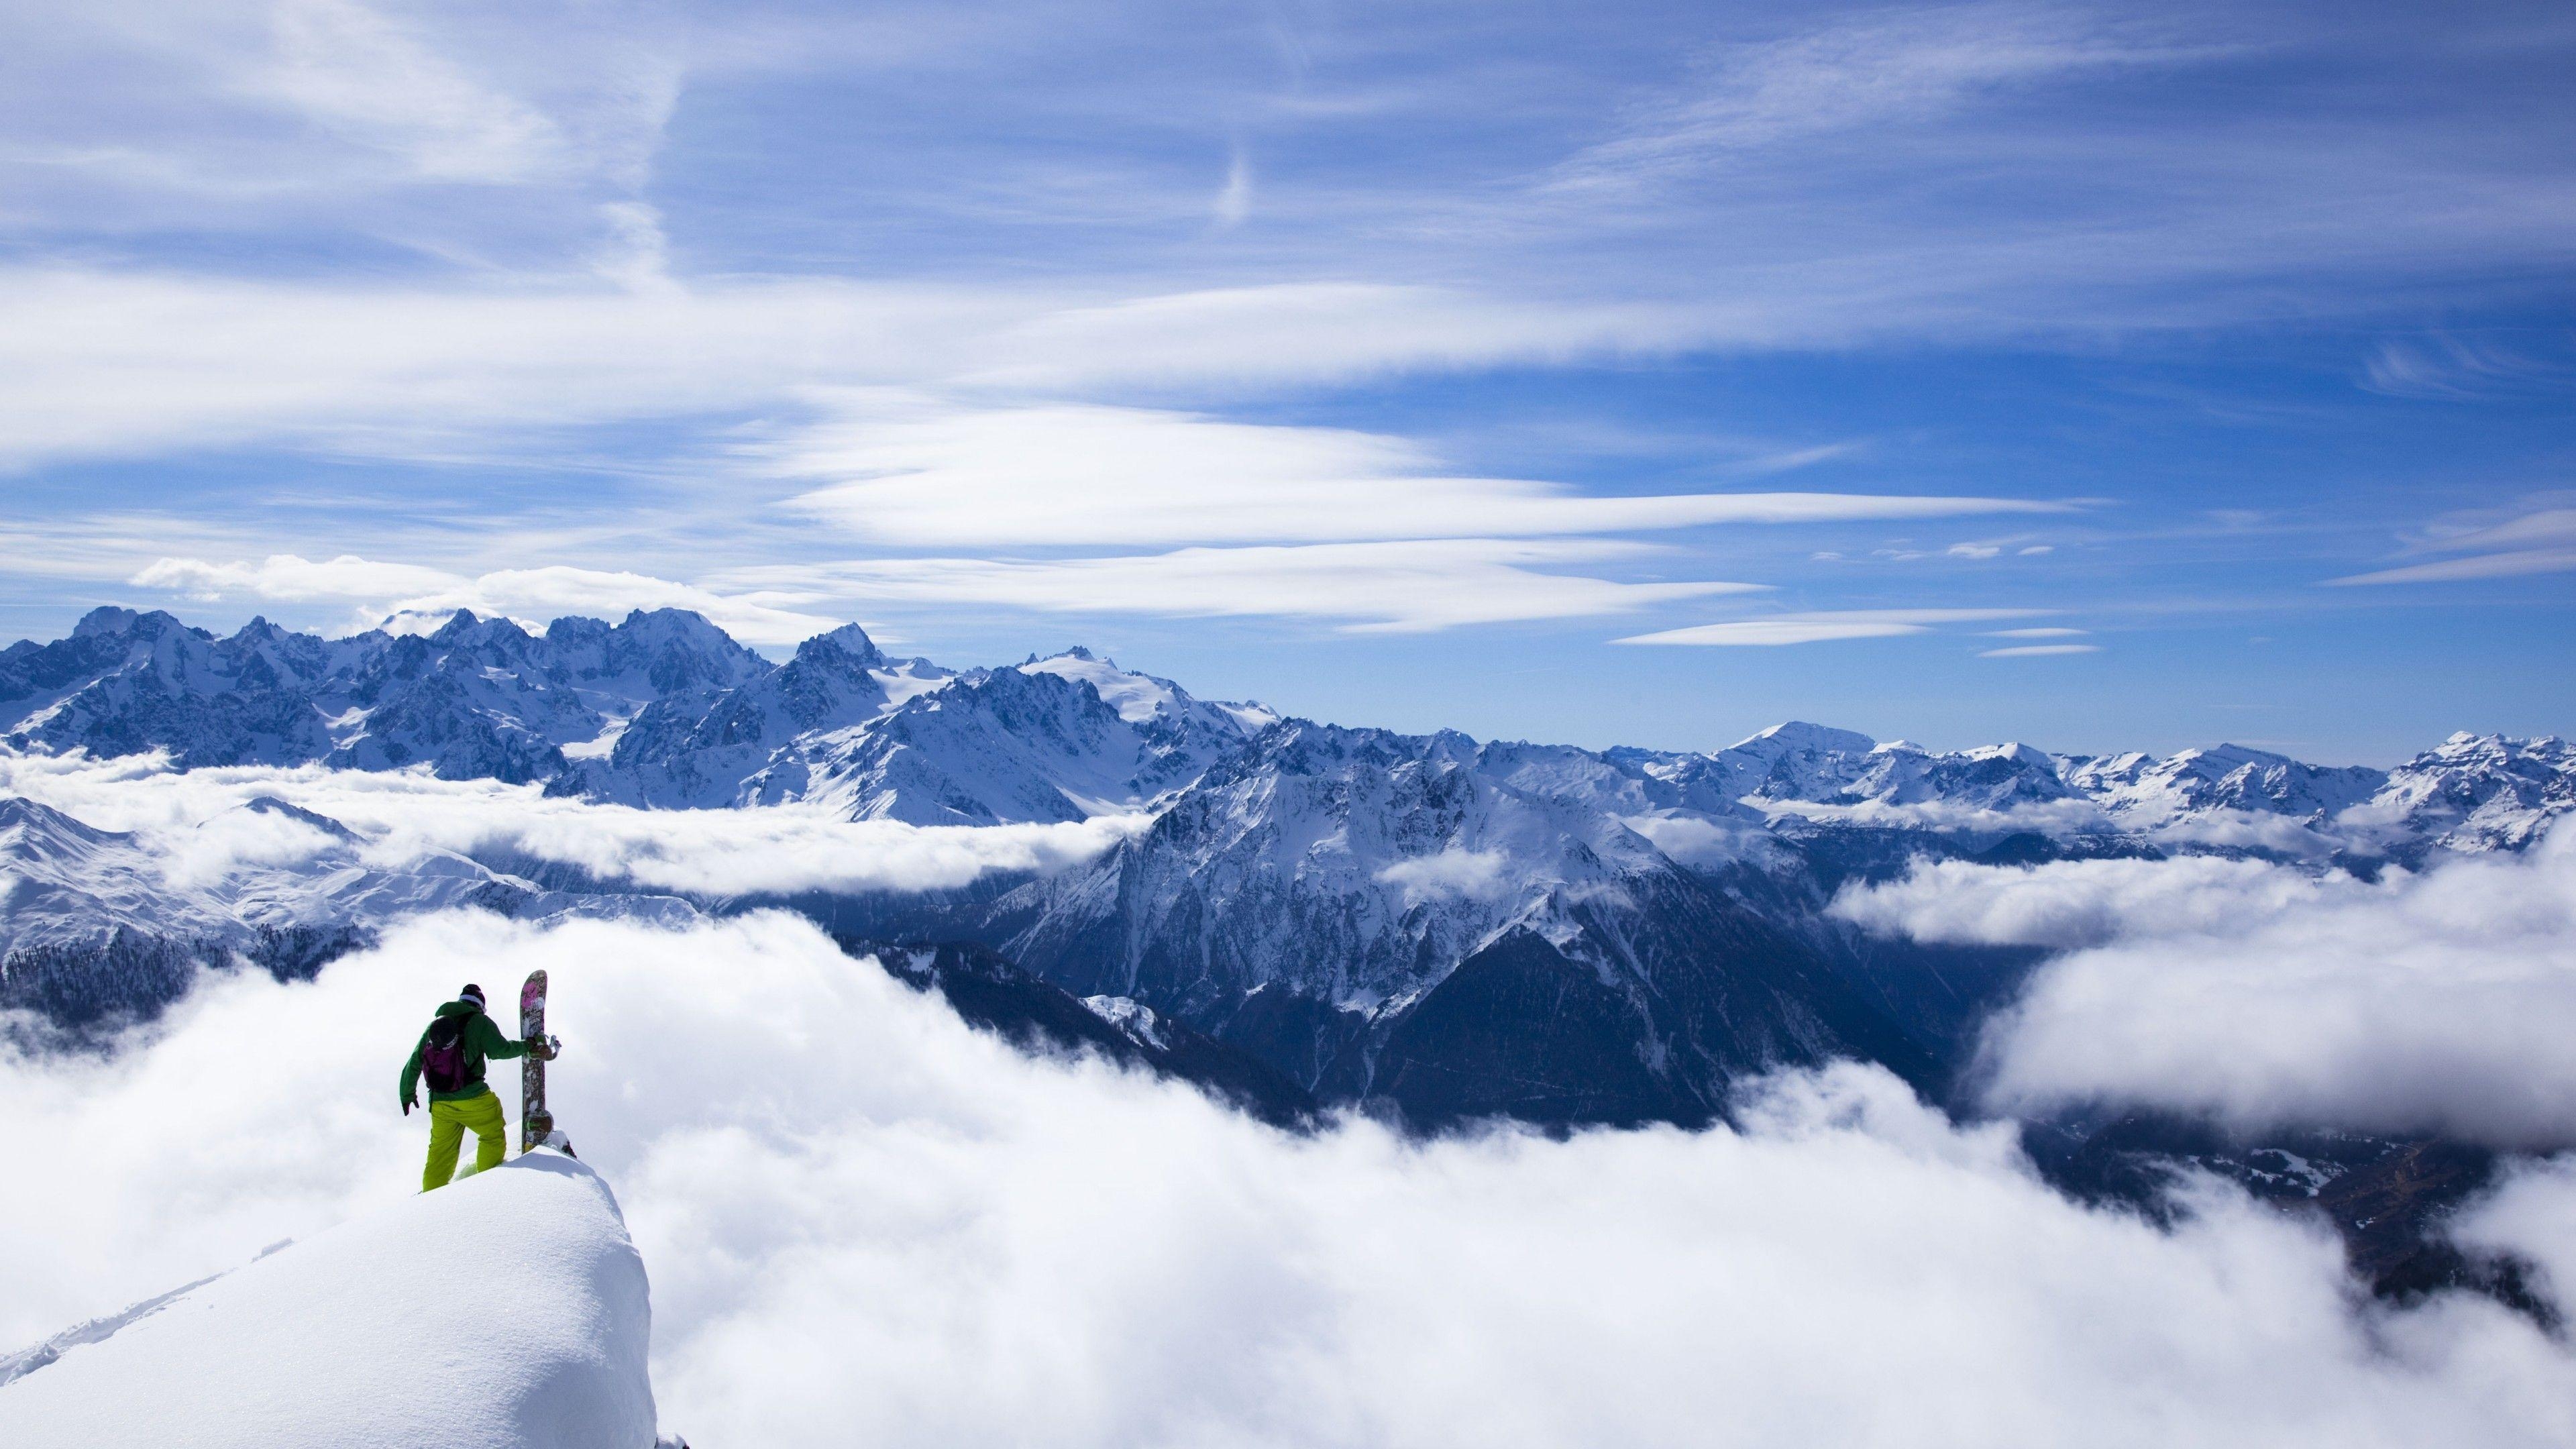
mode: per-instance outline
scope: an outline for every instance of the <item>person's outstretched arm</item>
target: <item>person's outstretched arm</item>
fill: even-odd
[[[529,1043],[508,1038],[497,1023],[487,1014],[478,1013],[474,1024],[483,1055],[489,1060],[507,1060],[526,1056]]]

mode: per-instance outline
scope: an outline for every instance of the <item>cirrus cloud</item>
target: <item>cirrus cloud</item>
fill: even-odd
[[[1545,481],[1452,475],[1419,443],[1354,430],[1242,423],[1166,410],[1082,404],[967,406],[916,397],[859,396],[844,400],[845,418],[798,429],[775,463],[786,475],[839,479],[795,498],[792,505],[868,538],[915,546],[1371,540],[1620,533],[1719,524],[1824,522],[2068,511],[2067,503],[1996,497],[1805,492],[1696,493],[1641,496],[1587,494]]]
[[[2030,617],[2050,611],[2032,609],[1933,608],[1927,609],[1822,611],[1795,613],[1677,628],[1613,640],[1618,644],[1742,647],[1774,647],[1817,642],[1898,637],[1927,633],[1938,624]]]
[[[1617,614],[1675,600],[1757,591],[1762,585],[1723,581],[1633,582],[1563,571],[1571,567],[1655,556],[1653,547],[1617,540],[1454,538],[1231,548],[1190,548],[1155,554],[1049,559],[932,558],[870,560],[734,571],[717,581],[815,591],[858,600],[1018,607],[1054,612],[1138,613],[1188,617],[1263,615],[1337,621],[1345,632],[1426,632],[1466,625]]]

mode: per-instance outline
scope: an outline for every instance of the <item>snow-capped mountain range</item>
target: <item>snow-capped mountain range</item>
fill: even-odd
[[[2072,855],[2226,852],[2366,870],[2449,852],[2520,850],[2576,804],[2576,749],[2563,740],[2459,735],[2395,768],[2324,767],[2230,744],[2162,757],[2057,755],[2017,743],[1948,753],[1797,722],[1713,752],[1594,750],[1332,726],[1211,700],[1079,650],[1003,668],[956,669],[887,655],[855,625],[815,637],[773,665],[692,613],[559,620],[539,633],[461,613],[431,634],[321,639],[258,622],[221,639],[163,614],[101,608],[64,640],[0,652],[0,740],[21,753],[166,754],[174,766],[307,765],[541,784],[546,795],[660,809],[795,809],[917,825],[986,826],[1132,816],[1140,826],[1089,862],[938,893],[774,897],[874,939],[974,942],[1078,997],[1111,998],[1245,1051],[1323,1101],[1383,1101],[1432,1120],[1499,1111],[1541,1120],[1706,1119],[1736,1077],[1768,1065],[1858,1054],[1925,1081],[1946,1070],[1980,1001],[1973,968],[1909,975],[1878,970],[1892,950],[1824,914],[1835,889],[1925,856],[2020,862]],[[0,825],[2,951],[144,934],[246,948],[264,930],[337,931],[407,911],[470,902],[527,911],[728,909],[745,900],[646,903],[579,879],[550,895],[516,861],[426,856],[394,868],[325,846],[217,885],[181,888],[119,838],[24,801]]]
[[[785,664],[770,664],[694,612],[634,612],[620,623],[561,618],[540,633],[461,611],[432,634],[369,632],[328,640],[255,620],[229,638],[188,627],[167,613],[99,608],[66,639],[0,650],[0,738],[13,748],[114,756],[162,749],[177,766],[320,763],[359,770],[425,766],[441,777],[547,782],[549,792],[668,809],[817,802],[849,816],[945,825],[1059,820],[1161,806],[1282,720],[1262,705],[1212,702],[1079,649],[1005,668],[960,670],[887,655],[856,625],[808,639]],[[2576,802],[2576,746],[2557,738],[2457,735],[2392,770],[2317,766],[2234,744],[2156,755],[2056,755],[2020,743],[1943,753],[1812,724],[1786,723],[1712,753],[1497,745],[1517,786],[1612,814],[1685,855],[1710,826],[1716,839],[1788,819],[1949,830],[2132,834],[2169,843],[2315,849],[2517,849]]]
[[[568,618],[535,637],[506,620],[481,621],[462,611],[432,635],[393,635],[378,630],[332,640],[287,631],[258,618],[227,639],[187,627],[167,613],[101,608],[87,615],[68,638],[42,645],[23,640],[0,653],[0,719],[10,745],[118,755],[165,748],[179,766],[322,762],[365,770],[427,765],[442,777],[522,781],[554,777],[568,768],[564,747],[596,744],[615,723],[658,700],[737,685],[770,672],[769,665],[693,612],[636,613],[614,628],[595,620]]]

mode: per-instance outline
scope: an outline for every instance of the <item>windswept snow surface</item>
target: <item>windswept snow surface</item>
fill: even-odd
[[[645,1271],[609,1189],[587,1166],[544,1152],[378,1209],[164,1299],[0,1387],[0,1441],[16,1449],[97,1449],[102,1446],[192,1446],[196,1449],[647,1449],[655,1440],[655,1408],[647,1371],[650,1319]]]
[[[1122,718],[1131,723],[1144,723],[1175,707],[1181,692],[1169,681],[1120,669],[1113,660],[1100,659],[1086,649],[1076,648],[1059,655],[1025,662],[1019,667],[1023,672],[1051,674],[1088,683]]]

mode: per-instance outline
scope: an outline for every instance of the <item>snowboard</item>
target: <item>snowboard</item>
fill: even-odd
[[[536,1044],[522,1060],[522,1154],[541,1146],[550,1146],[573,1156],[569,1141],[555,1130],[552,1115],[546,1104],[545,1068],[552,1051],[552,1040],[546,1036],[545,1023],[548,976],[543,968],[529,974],[520,996],[520,1038]]]

